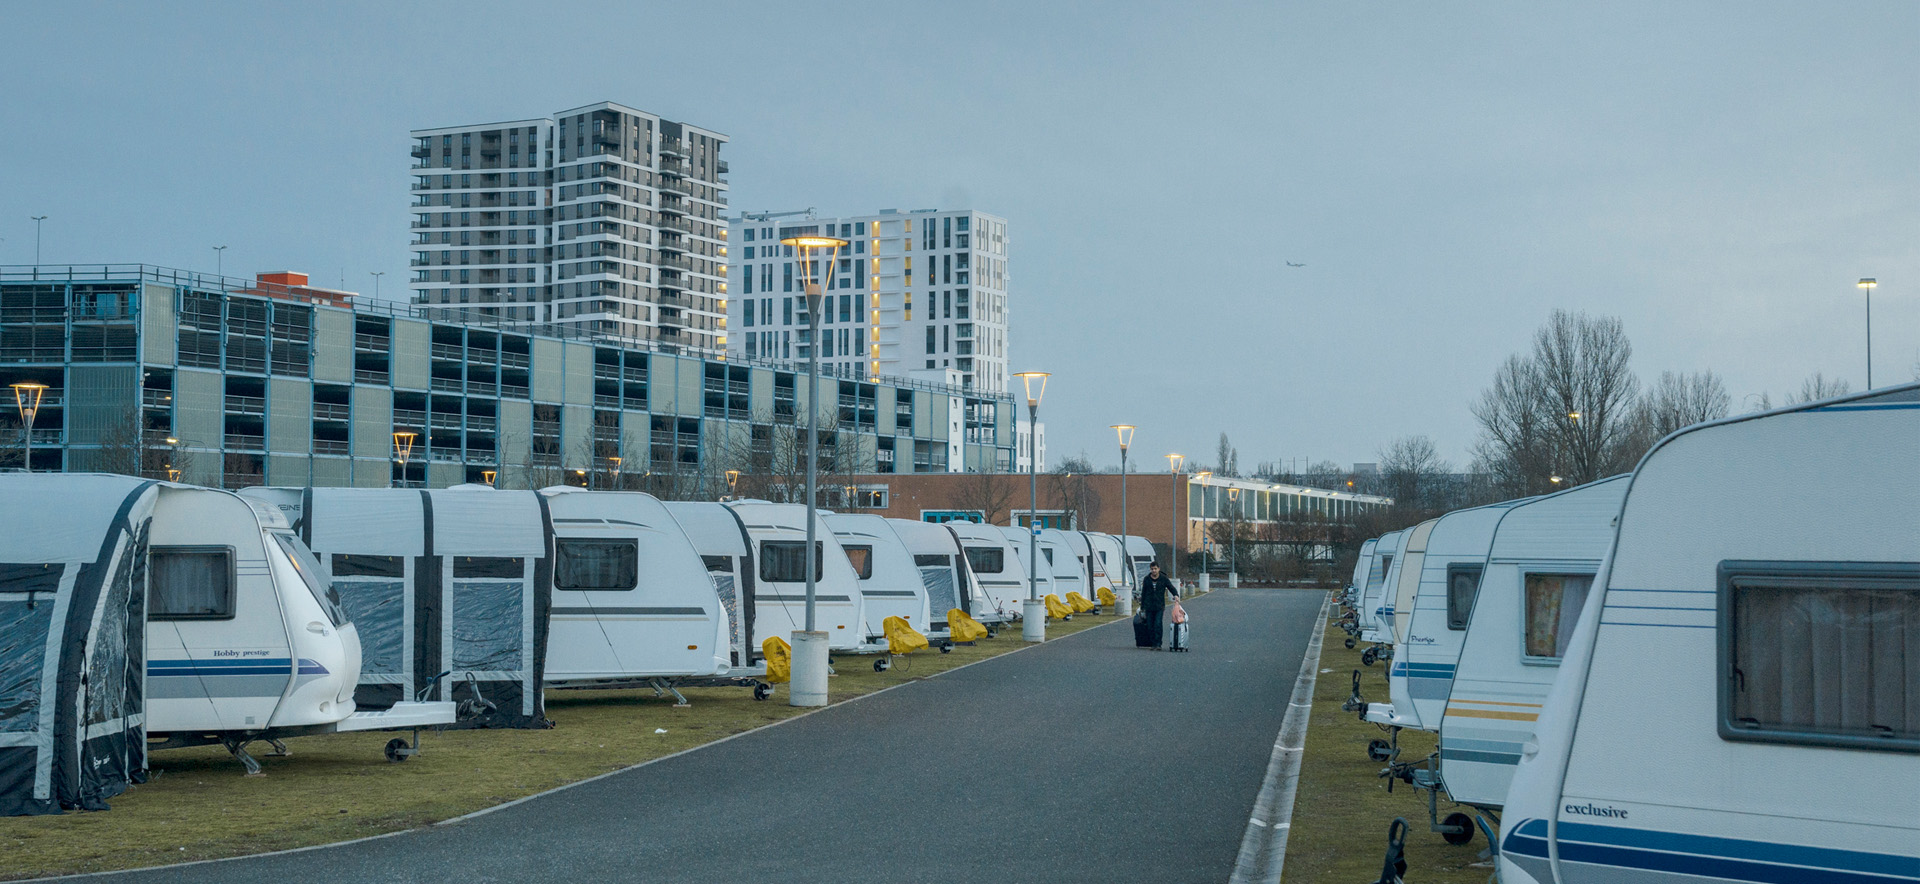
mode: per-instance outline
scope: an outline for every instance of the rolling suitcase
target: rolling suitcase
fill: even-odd
[[[1170,625],[1168,641],[1168,651],[1173,652],[1186,652],[1190,650],[1188,643],[1188,634],[1189,624],[1185,622],[1177,622]]]
[[[1136,642],[1136,647],[1154,647],[1158,645],[1155,625],[1143,609],[1136,613],[1133,620]]]

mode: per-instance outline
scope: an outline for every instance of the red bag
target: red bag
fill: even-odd
[[[1170,622],[1176,624],[1183,624],[1188,622],[1188,616],[1178,601],[1175,601],[1172,606],[1170,614]]]

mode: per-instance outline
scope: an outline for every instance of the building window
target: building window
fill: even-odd
[[[926,353],[931,354],[935,352],[936,340],[936,330],[934,326],[928,326],[926,329]],[[932,361],[929,359],[927,367],[930,368],[934,367]]]
[[[1920,651],[1920,568],[1910,564],[1867,565],[1851,563],[1722,562],[1718,590],[1720,642],[1720,731],[1722,738],[1911,752],[1920,749],[1920,669],[1913,664]]]
[[[1527,573],[1524,580],[1525,621],[1524,652],[1527,657],[1537,660],[1557,660],[1563,656],[1592,584],[1593,574],[1541,574]]]
[[[743,305],[743,325],[747,327],[751,327],[755,325],[755,309],[756,301],[752,299],[747,299]]]

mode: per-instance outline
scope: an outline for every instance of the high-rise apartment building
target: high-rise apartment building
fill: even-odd
[[[953,370],[963,386],[997,396],[1008,392],[1008,240],[1006,219],[976,211],[884,210],[874,215],[827,218],[799,218],[751,213],[735,217],[727,344],[729,355],[778,362],[806,360],[810,346],[806,307],[792,248],[779,244],[782,238],[808,233],[838,236],[851,242],[839,257],[822,309],[820,351],[824,372],[841,377],[905,377],[917,371]]]
[[[604,101],[539,119],[413,130],[413,300],[441,318],[552,326],[559,332],[613,336],[672,351],[719,352],[726,346],[727,163],[719,157],[726,135]]]

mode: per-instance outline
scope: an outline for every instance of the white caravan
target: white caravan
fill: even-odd
[[[1344,643],[1347,648],[1353,648],[1361,631],[1360,618],[1360,607],[1373,562],[1378,537],[1364,541],[1357,555],[1354,572],[1340,599],[1345,611],[1340,624],[1348,636]]]
[[[957,609],[972,616],[973,600],[978,594],[958,537],[943,524],[888,518],[889,524],[912,556],[927,593],[932,628],[945,633],[951,632],[947,619],[949,611]]]
[[[0,473],[0,500],[4,500],[10,529],[0,533],[0,816],[56,814],[68,809],[101,810],[132,783],[145,781],[144,666],[147,537],[159,494],[157,483],[122,476]]]
[[[1690,884],[1694,882],[1913,882],[1920,876],[1920,636],[1920,385],[1908,385],[1690,427],[1666,438],[1641,461],[1627,490],[1609,560],[1572,640],[1534,741],[1524,747],[1509,796],[1498,873],[1507,884]]]
[[[1042,598],[1049,594],[1055,594],[1064,600],[1067,592],[1078,591],[1085,595],[1085,587],[1071,580],[1063,581],[1057,579],[1052,561],[1060,554],[1043,538],[1033,538],[1032,548],[1036,550],[1040,556],[1038,569],[1029,570],[1029,529],[1012,526],[997,526],[999,530],[1015,551],[1018,559],[1017,569],[1023,581],[1030,572],[1037,577],[1038,595]]]
[[[686,703],[675,685],[715,679],[758,678],[765,668],[751,666],[752,625],[731,580],[723,587],[710,579],[708,568],[680,525],[656,497],[640,492],[590,491],[569,487],[542,489],[552,526],[554,547],[552,626],[544,681],[549,688],[602,688],[646,685]]]
[[[1131,567],[1127,577],[1127,586],[1129,594],[1138,594],[1139,586],[1144,580],[1151,565],[1157,558],[1151,542],[1142,536],[1131,535],[1124,538],[1126,548]]]
[[[662,501],[662,505],[683,531],[694,550],[700,557],[718,598],[741,600],[734,641],[741,651],[741,665],[764,665],[762,643],[769,635],[779,635],[783,641],[790,640],[789,629],[770,629],[760,618],[760,607],[757,601],[754,560],[746,532],[732,512],[722,503]]]
[[[998,527],[966,521],[952,521],[945,524],[960,541],[977,589],[971,615],[982,624],[1004,624],[1020,618],[1027,595],[1027,574],[1020,570],[1020,554]]]
[[[191,486],[164,484],[148,535],[147,726],[152,750],[221,743],[254,774],[261,768],[244,750],[248,743],[265,739],[284,754],[281,738],[337,731],[444,725],[454,721],[454,703],[406,701],[381,712],[358,713],[354,695],[362,665],[359,634],[327,583],[324,570],[273,503],[260,499]],[[388,758],[402,761],[415,748],[396,738],[387,747]]]
[[[1404,531],[1396,531],[1384,535],[1377,539],[1369,565],[1365,584],[1361,592],[1358,610],[1358,624],[1361,631],[1359,640],[1378,643],[1382,641],[1383,615],[1391,615],[1385,610],[1384,591],[1389,573],[1392,569]]]
[[[868,642],[886,644],[883,623],[888,616],[900,616],[913,628],[935,641],[945,638],[946,630],[933,630],[928,593],[911,553],[885,518],[876,514],[826,513],[825,520],[842,547],[859,580],[859,590],[862,600],[862,634]],[[943,620],[946,608],[937,613]]]
[[[1097,597],[1092,594],[1092,580],[1086,572],[1083,560],[1076,554],[1072,539],[1079,532],[1069,532],[1056,529],[1043,529],[1040,538],[1042,549],[1052,551],[1048,558],[1052,567],[1051,575],[1057,591],[1064,599],[1065,591],[1078,591],[1097,604]],[[1009,529],[1022,532],[1026,529]]]
[[[1131,592],[1126,576],[1129,569],[1128,558],[1123,541],[1115,536],[1096,532],[1085,532],[1091,549],[1099,566],[1087,597],[1098,604],[1098,590],[1104,587],[1117,596],[1120,592]]]
[[[473,727],[546,727],[542,686],[551,608],[551,538],[543,500],[532,491],[496,491],[481,485],[435,490],[325,487],[246,489],[242,496],[264,502],[295,519],[301,537],[327,566],[331,589],[358,627],[364,647],[356,694],[360,706],[378,708],[419,698],[461,703],[461,724]]]
[[[1576,621],[1612,539],[1612,523],[1628,484],[1626,476],[1617,476],[1506,508],[1495,530],[1440,726],[1438,758],[1440,783],[1455,802],[1483,809],[1497,809],[1504,803],[1514,766],[1533,734],[1544,700],[1557,674]]]
[[[782,504],[759,501],[737,501],[724,504],[684,503],[669,509],[680,519],[680,508],[695,509],[721,507],[735,518],[736,530],[744,535],[754,571],[755,626],[757,635],[774,636],[790,641],[790,633],[805,629],[806,531],[806,506],[799,504]],[[873,653],[884,649],[886,644],[869,642],[864,630],[859,579],[824,517],[816,517],[814,555],[816,629],[827,632],[830,651]],[[708,545],[722,529],[703,520],[681,519],[696,547],[708,555]]]
[[[1438,730],[1460,656],[1474,600],[1496,528],[1503,513],[1521,500],[1449,513],[1436,521],[1427,535],[1418,586],[1410,603],[1402,603],[1411,609],[1405,634],[1397,641],[1389,674],[1389,703],[1370,706],[1366,718],[1393,726],[1433,731]]]

